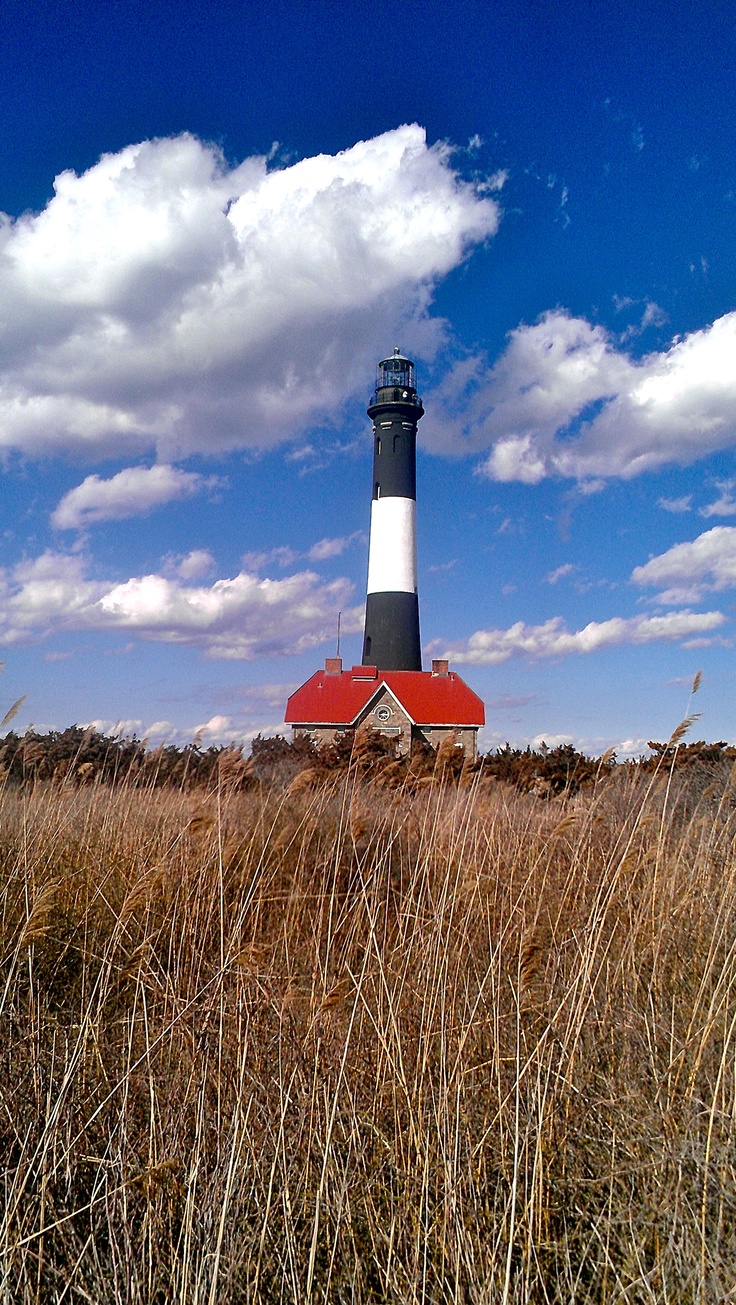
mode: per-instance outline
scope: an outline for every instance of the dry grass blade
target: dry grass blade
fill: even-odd
[[[10,723],[17,715],[28,696],[27,692],[19,698],[9,709],[3,718],[0,722],[0,728],[1,728]]]
[[[701,684],[703,675],[702,670],[698,670],[695,675],[692,686],[691,693],[693,695],[697,693]]]

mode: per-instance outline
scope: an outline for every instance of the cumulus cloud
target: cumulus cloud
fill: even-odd
[[[204,549],[196,549],[191,551],[177,563],[175,569],[177,574],[184,580],[198,578],[209,574],[215,569],[215,562],[210,552]]]
[[[162,741],[176,737],[179,733],[173,724],[167,720],[155,721],[146,726],[141,718],[120,719],[116,721],[110,719],[99,718],[82,723],[84,729],[92,729],[104,735],[120,737],[135,737],[149,741],[158,739]]]
[[[574,743],[574,736],[567,734],[563,734],[543,731],[534,736],[531,741],[532,748],[537,749],[542,747],[553,748]]]
[[[469,452],[492,449],[479,470],[494,480],[536,484],[550,476],[569,477],[588,484],[610,477],[630,478],[669,463],[689,463],[736,443],[736,312],[725,315],[706,328],[674,340],[668,348],[636,360],[626,353],[604,328],[555,309],[532,325],[523,325],[511,332],[507,347],[494,364],[481,357],[466,358],[450,370],[425,419],[422,432],[429,447],[438,451]]]
[[[182,746],[195,742],[205,748],[234,743],[247,746],[257,734],[265,735],[284,734],[283,709],[289,696],[299,685],[295,683],[245,684],[229,687],[226,692],[220,685],[213,696],[227,700],[227,708],[201,713],[208,718],[199,723],[193,715],[189,722],[176,725],[167,719],[147,723],[143,718],[120,719],[102,718],[81,722],[84,728],[91,727],[106,735],[121,736],[137,736],[153,747],[164,741]]]
[[[477,186],[459,178],[448,146],[428,147],[423,129],[409,124],[334,155],[320,155],[280,168],[261,156],[230,168],[219,150],[189,135],[143,142],[105,156],[80,177],[69,170],[56,178],[53,197],[41,213],[3,219],[0,228],[0,446],[42,456],[71,450],[97,455],[156,446],[163,461],[186,453],[249,446],[267,447],[314,422],[323,423],[364,379],[389,331],[412,321],[414,346],[439,338],[425,311],[434,285],[498,227],[499,205]]]
[[[347,634],[362,629],[362,609],[349,606],[353,586],[344,578],[326,582],[309,570],[278,580],[259,578],[246,572],[204,586],[185,583],[180,577],[151,574],[116,583],[88,578],[86,558],[49,552],[0,572],[0,644],[22,644],[67,630],[109,631],[122,630],[145,640],[192,645],[201,648],[207,656],[246,659],[301,653],[317,646],[333,635],[338,610],[342,610],[342,629]]]
[[[718,592],[736,586],[736,527],[718,526],[706,531],[693,541],[678,544],[632,571],[632,583],[642,587],[655,587],[661,590],[656,600],[665,605],[698,602],[709,592]]]
[[[444,648],[442,655],[457,663],[484,665],[499,665],[518,653],[536,659],[594,652],[603,648],[625,644],[647,644],[660,641],[679,641],[691,636],[701,636],[724,625],[726,618],[720,611],[697,613],[685,610],[655,616],[615,617],[603,622],[591,622],[581,630],[570,632],[561,617],[555,617],[539,625],[529,625],[520,621],[508,628],[477,631],[461,644]],[[440,641],[434,641],[432,650],[440,647]]]
[[[206,722],[196,727],[196,735],[212,735],[219,736],[233,728],[230,716],[220,714],[216,714]]]
[[[534,737],[507,730],[502,732],[486,726],[479,731],[479,747],[481,751],[501,748],[506,744],[523,749],[527,747],[539,748],[543,742],[549,747],[557,746],[557,742],[569,742],[579,751],[589,756],[601,756],[610,749],[614,750],[618,759],[622,760],[642,755],[649,750],[647,740],[643,738],[628,738],[623,740],[615,736],[600,737],[559,735],[553,731],[537,733]]]
[[[169,464],[160,464],[149,468],[140,466],[126,468],[107,480],[92,474],[62,498],[51,516],[52,525],[59,529],[81,529],[93,523],[108,520],[119,520],[144,514],[171,501],[192,496],[219,483],[216,478],[183,471]]]

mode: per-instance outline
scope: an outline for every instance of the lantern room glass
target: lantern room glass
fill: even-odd
[[[415,390],[415,375],[414,364],[400,353],[397,347],[391,357],[379,362],[375,388],[397,387],[403,390]]]

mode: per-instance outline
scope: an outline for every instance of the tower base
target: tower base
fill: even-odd
[[[416,593],[393,591],[367,594],[365,629],[362,664],[376,666],[379,670],[422,671],[418,598]]]

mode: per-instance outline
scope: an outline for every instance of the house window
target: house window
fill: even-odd
[[[392,714],[391,708],[385,704],[378,706],[375,710],[375,715],[376,719],[382,722],[385,722],[389,720]]]

